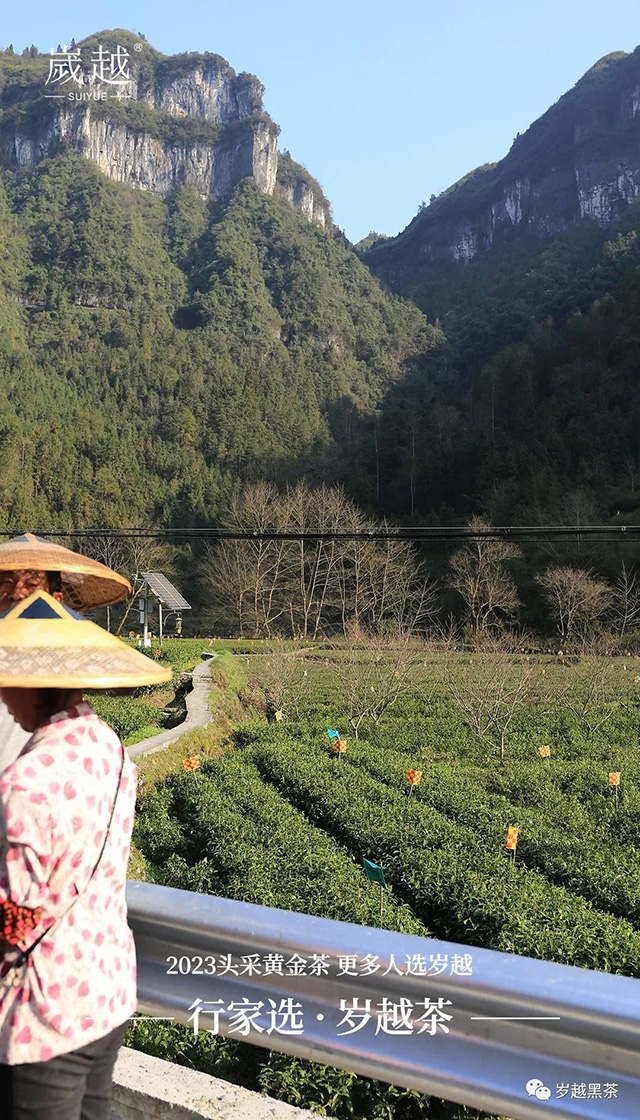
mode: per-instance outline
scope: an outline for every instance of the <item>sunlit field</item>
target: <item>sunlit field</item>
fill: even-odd
[[[220,663],[245,714],[233,733],[215,750],[203,739],[197,772],[177,771],[148,789],[140,804],[135,835],[148,878],[172,886],[369,925],[380,925],[379,892],[363,873],[363,858],[384,865],[387,884],[382,922],[385,928],[636,977],[640,975],[640,877],[636,866],[640,830],[639,661],[630,655],[612,659],[523,652],[477,654],[414,643],[408,655],[390,642],[384,648],[249,642],[219,642]],[[341,1117],[473,1117],[474,1112],[277,1054],[252,1050],[230,1039],[188,1036],[182,1029],[139,1024],[133,1032],[134,1044],[233,1079],[246,1075],[251,1085]],[[328,730],[338,731],[347,750],[336,755]],[[516,853],[506,847],[507,829],[518,828]],[[406,781],[410,770],[420,773],[417,785]]]

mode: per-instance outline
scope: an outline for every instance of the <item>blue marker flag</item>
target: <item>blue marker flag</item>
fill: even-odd
[[[365,858],[363,860],[364,868],[368,878],[370,881],[379,883],[382,887],[386,887],[386,883],[383,870],[381,866]]]
[[[327,729],[327,733],[330,739],[340,739],[340,735],[338,731]]]

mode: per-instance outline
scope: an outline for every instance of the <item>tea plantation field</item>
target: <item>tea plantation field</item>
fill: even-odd
[[[176,773],[147,791],[139,808],[134,840],[144,854],[149,878],[170,885],[343,920],[379,925],[378,895],[361,870],[363,857],[384,865],[388,886],[384,915],[385,927],[640,978],[640,746],[640,685],[622,663],[615,663],[600,699],[602,720],[592,710],[587,728],[578,703],[532,703],[515,714],[504,763],[468,728],[439,674],[399,698],[378,724],[363,722],[358,741],[348,735],[348,712],[334,655],[309,651],[297,655],[307,671],[291,684],[280,721],[269,722],[258,713],[272,684],[274,652],[245,648],[230,657],[251,718],[238,725],[220,758],[202,757],[199,771]],[[340,1118],[404,1120],[473,1117],[475,1111],[225,1039],[140,1023],[133,1029],[132,1044]],[[327,728],[338,729],[348,743],[341,758],[332,754]],[[517,859],[505,847],[507,827],[519,828]],[[404,773],[411,768],[422,772],[421,782],[410,791]],[[621,773],[617,799],[608,773]],[[460,673],[474,673],[474,666],[460,660]],[[550,758],[539,756],[541,745],[551,746]]]

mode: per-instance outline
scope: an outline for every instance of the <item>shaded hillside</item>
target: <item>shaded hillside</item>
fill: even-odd
[[[549,320],[559,327],[576,311],[586,312],[593,300],[602,296],[616,283],[622,270],[629,266],[629,255],[640,221],[640,202],[633,202],[622,219],[605,227],[584,221],[545,241],[527,234],[495,247],[464,265],[443,264],[424,273],[413,296],[431,321],[441,326],[455,354],[455,365],[463,377],[472,381],[479,369],[502,346],[522,340],[534,323]],[[621,241],[616,249],[611,244],[619,237]]]
[[[640,522],[640,391],[637,372],[640,361],[640,213],[636,212],[599,247],[583,245],[583,266],[561,280],[561,245],[556,243],[557,264],[534,312],[534,303],[522,310],[517,298],[496,302],[496,317],[488,322],[479,310],[464,322],[462,309],[456,309],[458,334],[429,358],[431,364],[447,371],[449,382],[418,372],[390,389],[381,411],[379,448],[369,450],[368,469],[380,472],[382,507],[406,516],[412,512],[446,522],[481,510],[499,524],[605,523],[620,512],[622,521]],[[545,298],[556,314],[542,312]]]
[[[640,459],[638,436],[640,393],[635,372],[640,362],[638,283],[640,271],[640,48],[629,55],[619,52],[603,59],[520,137],[500,163],[479,168],[430,203],[397,238],[375,241],[361,256],[389,287],[411,297],[445,333],[448,343],[428,357],[429,376],[419,371],[391,388],[381,409],[378,440],[371,440],[367,460],[369,473],[375,470],[382,509],[406,517],[457,521],[473,512],[484,512],[500,523],[607,521],[619,508],[634,516]]]

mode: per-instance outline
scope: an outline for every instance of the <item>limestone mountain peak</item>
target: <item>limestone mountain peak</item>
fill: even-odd
[[[65,146],[88,157],[111,179],[164,195],[184,184],[204,198],[225,196],[240,180],[251,176],[268,195],[278,190],[278,127],[263,109],[264,86],[254,74],[236,72],[225,58],[210,51],[163,55],[137,33],[122,29],[104,30],[44,55],[33,49],[19,57],[8,51],[0,52],[0,164],[11,167],[33,166]],[[281,193],[313,220],[325,226],[329,207],[316,183],[313,189],[306,174],[293,175],[289,165]]]

